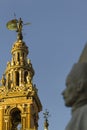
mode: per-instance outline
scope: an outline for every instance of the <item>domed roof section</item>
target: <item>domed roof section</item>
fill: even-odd
[[[20,40],[19,40],[15,42],[12,47],[11,53],[12,53],[19,50],[26,52],[28,55],[28,48],[25,43],[24,41]]]

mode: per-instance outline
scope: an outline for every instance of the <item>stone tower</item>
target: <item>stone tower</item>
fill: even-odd
[[[38,130],[38,121],[39,117],[38,113],[42,110],[42,106],[40,100],[38,96],[38,91],[35,84],[34,85],[32,80],[34,75],[34,70],[31,63],[30,59],[27,58],[28,52],[29,52],[25,42],[23,40],[22,31],[23,23],[21,19],[19,20],[13,20],[7,23],[7,25],[8,29],[12,30],[16,30],[18,33],[17,37],[17,41],[13,44],[11,51],[12,57],[11,61],[7,63],[6,69],[4,74],[3,75],[1,80],[0,93],[0,130]],[[13,29],[14,28],[16,29]]]

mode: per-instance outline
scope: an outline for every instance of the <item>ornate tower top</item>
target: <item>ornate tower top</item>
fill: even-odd
[[[3,115],[1,116],[0,117],[0,130],[8,130],[10,129],[14,130],[18,128],[20,126],[23,128],[21,129],[32,130],[38,130],[38,121],[39,117],[38,113],[42,110],[42,105],[38,96],[38,91],[36,85],[34,84],[33,83],[34,70],[30,59],[27,58],[28,52],[28,48],[26,44],[23,40],[22,32],[23,24],[24,26],[22,19],[20,18],[19,20],[15,19],[12,20],[7,23],[7,28],[10,30],[14,30],[18,33],[17,36],[17,40],[13,45],[11,50],[12,58],[7,64],[5,72],[3,75],[0,84],[1,82],[0,91],[0,115]]]
[[[5,73],[6,77],[7,78],[9,79],[7,80],[6,81],[6,85],[10,87],[8,88],[12,88],[12,86],[23,86],[29,82],[31,82],[33,77],[34,75],[34,70],[31,63],[30,59],[27,58],[28,52],[28,48],[23,40],[22,31],[23,26],[23,22],[21,18],[19,20],[15,19],[12,20],[7,23],[6,25],[9,30],[14,30],[18,33],[17,36],[17,41],[13,44],[11,52],[12,54],[12,58],[11,62],[8,62],[7,65]],[[14,71],[16,74],[13,75]],[[11,82],[10,84],[8,83]],[[30,79],[31,81],[29,81]]]

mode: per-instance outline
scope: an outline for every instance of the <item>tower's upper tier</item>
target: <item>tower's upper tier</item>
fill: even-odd
[[[13,55],[15,51],[21,51],[26,52],[27,55],[28,53],[28,48],[25,43],[24,41],[20,40],[16,41],[13,45],[12,50],[11,51]]]

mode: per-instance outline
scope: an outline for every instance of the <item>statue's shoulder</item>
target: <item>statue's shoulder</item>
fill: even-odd
[[[76,116],[74,115],[80,116],[84,116],[82,115],[87,116],[87,104],[84,105],[76,109],[73,115]]]
[[[83,130],[87,130],[87,105],[83,105],[85,106],[80,107],[77,109],[72,113],[72,117],[70,121],[66,127],[66,129],[64,130],[81,130],[79,129]]]
[[[87,104],[83,105],[80,109],[80,113],[84,113],[85,115],[85,111],[87,114]],[[87,116],[87,115],[86,114],[86,116]]]

